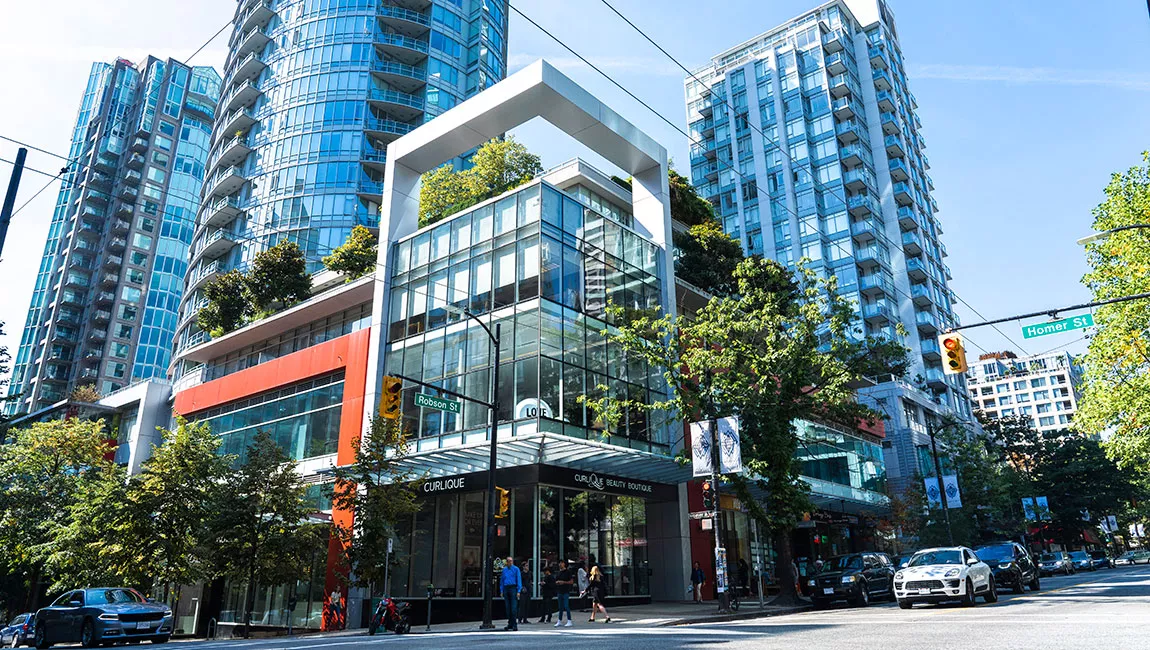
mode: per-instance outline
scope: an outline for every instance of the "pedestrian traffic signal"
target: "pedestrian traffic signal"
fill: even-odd
[[[498,494],[498,511],[496,515],[497,518],[505,518],[509,515],[510,499],[510,491],[507,489],[497,487],[496,489]]]
[[[380,416],[387,419],[394,420],[398,420],[401,416],[402,396],[402,379],[396,377],[386,376],[383,379],[383,388],[380,409]]]
[[[709,511],[715,509],[716,499],[716,493],[714,482],[710,479],[702,481],[702,491],[703,505],[704,509]]]
[[[943,369],[945,374],[958,374],[965,373],[968,367],[964,345],[961,335],[954,333],[945,333],[938,336],[938,341],[944,357]]]

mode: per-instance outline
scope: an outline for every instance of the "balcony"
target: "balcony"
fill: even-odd
[[[918,107],[917,101],[915,97],[912,92],[907,91],[907,98],[912,109],[917,109]]]
[[[427,14],[389,3],[384,3],[377,7],[376,15],[382,25],[394,32],[405,36],[416,37],[426,34],[430,28],[430,18]]]
[[[881,236],[881,227],[872,219],[865,219],[851,223],[851,230],[852,236],[858,244],[863,245]]]
[[[104,273],[100,278],[100,285],[103,287],[113,287],[119,283],[120,277],[118,273]]]
[[[929,360],[936,361],[941,359],[941,353],[937,338],[924,338],[920,340],[920,348],[923,358]]]
[[[920,227],[920,218],[917,212],[913,207],[906,206],[904,207],[899,207],[897,211],[900,227],[905,230],[915,229]]]
[[[258,122],[249,108],[243,108],[226,114],[220,124],[219,134],[227,134],[246,133],[251,126]]]
[[[380,52],[390,58],[409,65],[416,65],[424,61],[427,57],[429,47],[427,41],[419,40],[401,34],[384,32],[376,30],[373,40],[374,44]]]
[[[106,216],[104,210],[92,205],[85,205],[80,214],[81,218],[86,222],[96,225],[102,225]]]
[[[258,52],[252,52],[234,65],[227,76],[229,80],[229,85],[233,86],[257,78],[260,74],[267,66]]]
[[[842,74],[848,70],[848,51],[843,51],[828,55],[825,59],[825,63],[828,74],[833,75]]]
[[[859,121],[855,120],[847,120],[836,125],[836,133],[839,141],[843,146],[854,142],[860,139],[865,133],[865,129]]]
[[[904,144],[901,136],[897,134],[885,136],[884,143],[888,156],[896,158],[905,156]]]
[[[923,169],[929,169],[931,168],[928,156],[925,154],[921,154],[921,162]]]
[[[220,145],[216,154],[216,159],[210,166],[209,171],[213,171],[219,167],[230,167],[238,165],[243,162],[253,150],[248,141],[247,136],[238,136],[230,139]]]
[[[923,250],[922,242],[918,233],[914,231],[907,231],[902,233],[902,243],[903,249],[907,254],[912,256],[921,254]]]
[[[90,286],[90,278],[86,273],[80,272],[73,272],[65,274],[62,286],[73,288],[85,289]]]
[[[885,90],[876,93],[876,98],[880,111],[888,112],[896,109],[895,99],[893,94],[889,91]]]
[[[259,0],[252,5],[241,17],[237,22],[241,33],[249,33],[253,28],[266,26],[275,13],[271,6],[271,0]]]
[[[884,294],[892,299],[896,296],[893,281],[888,273],[877,273],[872,275],[862,276],[859,279],[860,292],[869,297],[876,298]]]
[[[119,190],[117,194],[118,197],[127,202],[135,203],[138,197],[138,190],[135,188],[124,184]]]
[[[78,235],[92,242],[97,242],[101,239],[103,232],[102,227],[86,222],[82,222],[77,232]]]
[[[890,91],[893,87],[891,77],[887,70],[883,69],[873,70],[872,77],[876,90],[881,91]]]
[[[242,58],[252,53],[262,52],[271,39],[267,34],[264,28],[260,26],[257,26],[244,33],[239,39],[238,44],[235,48],[234,55],[237,58]]]
[[[887,304],[869,304],[863,306],[862,312],[864,320],[872,324],[881,324],[890,321],[896,320],[893,310]]]
[[[98,348],[89,348],[84,352],[83,359],[85,363],[102,360],[103,356],[103,350]]]
[[[851,93],[854,85],[853,81],[848,73],[844,73],[831,78],[828,84],[830,93],[833,98],[841,98]]]
[[[115,301],[115,293],[108,291],[101,291],[96,293],[94,302],[98,305],[109,306]]]
[[[860,141],[840,148],[840,157],[842,164],[848,167],[852,167],[870,161],[871,157],[871,151],[862,140]]]
[[[242,213],[242,209],[237,198],[223,198],[215,201],[208,208],[203,219],[203,225],[218,228],[224,227]]]
[[[232,166],[219,170],[206,184],[210,189],[207,196],[214,196],[223,197],[233,194],[241,188],[247,181],[237,166]]]
[[[880,44],[872,45],[868,48],[868,53],[871,65],[876,68],[883,69],[889,68],[889,62],[884,47]]]
[[[115,216],[120,218],[131,219],[134,214],[135,204],[133,203],[123,201],[119,201],[116,203]]]
[[[941,368],[927,368],[925,372],[926,376],[926,380],[929,388],[940,392],[946,390],[947,386],[946,377]]]
[[[895,199],[898,204],[903,207],[909,206],[914,203],[914,192],[908,183],[904,182],[893,183],[892,191]]]
[[[925,283],[916,283],[911,285],[911,296],[915,305],[922,307],[929,307],[935,303],[934,296],[930,284]]]
[[[252,81],[248,80],[234,87],[228,94],[226,98],[221,104],[224,112],[229,113],[244,108],[250,108],[262,94],[262,90]]]
[[[865,269],[874,269],[881,266],[888,267],[890,262],[889,253],[884,245],[876,243],[869,246],[857,249],[855,257],[857,265]]]
[[[102,267],[106,269],[118,269],[121,267],[123,260],[121,256],[115,255],[107,255],[102,262]]]
[[[87,337],[89,341],[94,342],[104,342],[107,338],[107,329],[92,329]]]
[[[382,181],[377,181],[366,178],[361,178],[357,187],[357,195],[361,198],[373,203],[378,203],[382,202],[383,185]]]
[[[123,251],[127,244],[126,240],[122,238],[117,237],[111,239],[108,244],[109,249],[114,251],[119,252]]]
[[[823,35],[823,45],[827,53],[833,53],[842,51],[849,40],[849,36],[841,29],[834,29]]]
[[[939,325],[936,317],[931,311],[916,311],[915,318],[916,325],[921,332],[932,334],[939,332]]]
[[[953,280],[951,270],[948,265],[942,264],[943,273],[947,280]]]
[[[222,273],[222,266],[218,260],[209,262],[201,262],[199,266],[193,271],[190,277],[188,291],[189,293],[216,278]]]
[[[142,153],[148,149],[149,145],[149,140],[145,137],[135,136],[130,145],[130,150],[133,152]]]
[[[880,123],[883,129],[884,135],[891,135],[899,133],[902,130],[900,120],[896,112],[890,111],[880,113]]]
[[[888,159],[889,170],[893,181],[898,182],[903,182],[908,180],[910,176],[910,166],[901,158]]]
[[[876,186],[876,180],[872,171],[865,165],[861,165],[847,171],[843,176],[844,187],[850,191],[857,192],[866,189],[873,190]]]
[[[143,155],[139,153],[132,152],[129,156],[125,163],[128,168],[137,170],[142,169],[146,161]]]
[[[832,109],[836,118],[841,120],[850,119],[856,117],[862,117],[865,115],[852,97],[844,97],[833,100]]]
[[[860,217],[865,217],[871,215],[881,215],[881,210],[877,202],[874,197],[866,194],[856,194],[848,197],[848,209],[853,216]]]
[[[140,172],[135,170],[128,170],[124,175],[124,181],[134,186],[138,186],[142,180],[142,176]]]
[[[907,258],[906,263],[908,276],[911,280],[918,281],[925,281],[928,277],[928,273],[924,261],[918,256],[913,258]]]
[[[107,310],[95,310],[92,315],[94,321],[98,323],[105,323],[110,321],[112,316],[111,312]]]
[[[111,176],[105,173],[94,170],[89,174],[88,181],[88,185],[106,191],[110,191],[113,184],[113,180]]]
[[[939,249],[940,257],[948,257],[948,252],[946,247],[944,243],[940,242],[938,245]]]
[[[410,121],[422,116],[424,109],[424,99],[418,96],[394,90],[386,90],[378,88],[371,88],[368,92],[367,101],[392,115],[402,122]]]
[[[395,120],[374,118],[369,117],[365,121],[364,128],[366,133],[370,136],[383,142],[388,143],[410,132],[416,128],[416,125],[400,122]]]
[[[199,256],[208,259],[215,259],[221,257],[231,250],[237,244],[236,236],[223,230],[216,230],[202,240],[200,247]]]
[[[932,178],[929,174],[923,173],[923,181],[925,185],[928,190],[933,191],[935,188]]]
[[[111,199],[110,195],[93,189],[89,189],[86,199],[89,202],[107,205]]]
[[[387,61],[376,59],[372,63],[371,73],[382,82],[395,89],[404,92],[413,93],[425,85],[427,77],[425,68],[396,61]]]
[[[122,219],[117,219],[112,222],[111,231],[115,234],[119,234],[123,235],[127,233],[131,226],[130,222]]]

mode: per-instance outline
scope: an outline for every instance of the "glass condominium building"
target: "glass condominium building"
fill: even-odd
[[[924,444],[925,420],[948,413],[970,422],[971,409],[964,376],[944,376],[936,335],[957,323],[941,225],[914,96],[909,89],[894,16],[885,0],[832,0],[718,55],[684,81],[691,141],[691,177],[699,192],[713,203],[725,230],[742,241],[745,250],[792,266],[802,259],[825,275],[838,277],[840,290],[857,301],[861,334],[894,337],[900,322],[910,334],[902,340],[911,350],[909,381],[890,381],[860,392],[860,399],[888,415],[887,464],[895,488],[915,473],[915,447]]]
[[[505,77],[507,15],[504,0],[238,0],[225,75],[187,277],[189,290],[181,310],[177,349],[185,349],[208,339],[195,323],[204,285],[225,270],[246,268],[257,253],[286,238],[299,244],[313,271],[321,267],[321,259],[342,243],[356,224],[374,228],[378,222],[388,143]]]
[[[208,146],[222,79],[214,69],[150,57],[138,66],[123,59],[110,63],[94,63],[80,104],[69,151],[71,159],[61,183],[15,364],[5,413],[29,413],[64,399],[79,385],[91,385],[105,394],[137,381],[165,375],[171,360],[171,350],[201,187],[208,159]]]

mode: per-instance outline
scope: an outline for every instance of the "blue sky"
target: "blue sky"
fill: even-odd
[[[912,91],[917,96],[956,291],[989,319],[1086,301],[1089,293],[1078,283],[1087,266],[1075,241],[1090,230],[1091,214],[1111,173],[1138,163],[1150,140],[1146,106],[1150,100],[1150,71],[1146,66],[1150,19],[1141,0],[1060,1],[1016,0],[892,0]],[[151,0],[146,11],[130,0],[57,0],[49,10],[42,3],[14,3],[0,27],[0,75],[8,101],[0,103],[0,133],[58,152],[67,152],[69,133],[91,61],[123,56],[139,62],[146,53],[185,59],[229,19],[235,5],[231,0]],[[514,4],[681,127],[685,120],[682,72],[597,1],[513,0]],[[728,0],[704,3],[675,0],[611,0],[617,7],[690,68],[706,63],[709,57],[811,8],[816,2]],[[686,139],[512,12],[509,43],[511,72],[543,56],[663,144],[683,169],[688,158]],[[54,185],[13,220],[0,270],[0,321],[7,321],[5,342],[15,353],[55,196]],[[552,166],[583,152],[542,123],[516,129],[516,135]],[[1031,353],[1078,340],[1079,334],[1022,341],[1017,322],[1001,328]],[[985,349],[1017,348],[990,329],[976,329],[968,337]],[[222,65],[227,35],[207,47],[193,63]],[[22,203],[44,184],[45,178],[27,173],[17,202]],[[28,164],[46,170],[57,170],[60,162],[33,151]],[[14,159],[16,145],[0,140],[0,158]],[[0,184],[6,185],[10,166],[0,161]],[[959,306],[964,323],[979,319]]]

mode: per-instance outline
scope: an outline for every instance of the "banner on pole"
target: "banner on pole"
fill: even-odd
[[[741,473],[743,469],[741,457],[741,449],[738,420],[734,417],[726,417],[717,421],[717,430],[720,449],[720,473],[725,474]]]
[[[691,422],[690,429],[692,441],[692,465],[694,477],[708,476],[712,474],[713,470],[711,451],[711,438],[709,428],[709,421]]]
[[[961,493],[959,488],[957,475],[943,475],[943,486],[946,493],[947,505],[949,509],[961,508],[962,504]]]
[[[1051,520],[1051,517],[1047,497],[1043,496],[1038,496],[1035,500],[1035,504],[1036,514],[1039,520]]]
[[[1025,521],[1037,521],[1037,516],[1035,506],[1035,500],[1030,497],[1025,497],[1021,499],[1024,517]]]

